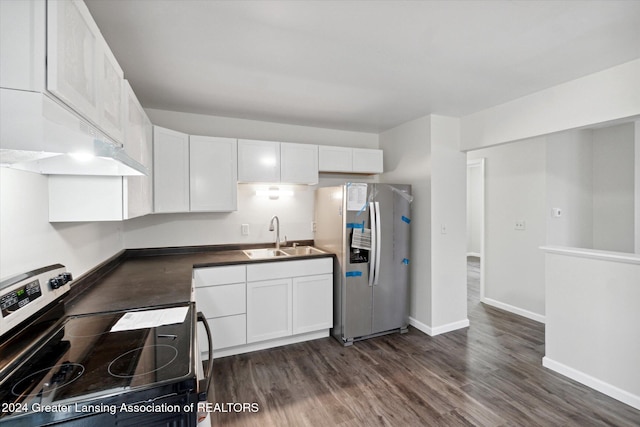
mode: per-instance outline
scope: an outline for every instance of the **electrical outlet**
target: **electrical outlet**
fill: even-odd
[[[248,236],[250,232],[249,228],[249,224],[242,224],[241,227],[241,234],[244,236]]]
[[[560,218],[562,215],[562,209],[560,208],[552,208],[552,217],[556,218]]]
[[[515,223],[515,230],[525,230],[526,228],[526,222],[523,220],[516,220]]]
[[[316,231],[316,223],[317,222],[313,221],[311,223],[311,231],[315,233]]]

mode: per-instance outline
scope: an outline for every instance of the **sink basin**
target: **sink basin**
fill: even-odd
[[[311,246],[299,246],[295,247],[287,247],[280,250],[288,255],[294,256],[311,255],[320,254],[324,254],[325,252],[321,250]]]
[[[279,257],[286,257],[290,255],[281,250],[277,250],[272,248],[267,248],[265,249],[260,249],[244,250],[245,255],[252,259],[259,259]]]

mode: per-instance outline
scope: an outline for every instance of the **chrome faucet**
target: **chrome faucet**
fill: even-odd
[[[276,235],[275,244],[276,250],[280,250],[280,239],[279,235],[280,231],[280,224],[278,216],[274,215],[270,220],[269,231],[274,231],[274,220],[275,222],[275,227]],[[286,237],[285,235],[284,241],[285,247],[286,245]]]

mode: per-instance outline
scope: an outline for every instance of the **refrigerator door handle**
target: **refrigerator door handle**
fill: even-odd
[[[373,202],[369,202],[370,223],[371,231],[371,246],[369,262],[369,286],[373,286],[374,282],[375,267],[376,251],[376,247],[377,242],[376,237],[376,220],[374,204]]]
[[[375,264],[374,285],[378,285],[380,272],[380,268],[381,262],[380,263],[381,253],[381,243],[382,239],[381,232],[381,220],[380,207],[379,202],[375,202],[376,224],[376,236],[375,240],[376,244],[375,259]]]

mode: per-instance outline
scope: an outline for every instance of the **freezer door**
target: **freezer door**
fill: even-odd
[[[343,309],[344,318],[343,333],[343,339],[348,340],[364,336],[370,335],[372,330],[372,307],[373,302],[372,287],[369,280],[371,256],[370,251],[353,247],[353,234],[365,229],[371,229],[372,224],[369,203],[372,189],[371,184],[367,186],[366,199],[362,198],[363,203],[358,204],[358,210],[350,210],[355,208],[352,202],[349,207],[349,189],[348,185],[344,187],[345,195],[345,201],[344,205],[345,211],[345,222],[343,228],[345,235],[344,259],[343,290],[344,294]]]
[[[408,324],[408,294],[410,251],[410,204],[406,197],[402,197],[399,192],[404,190],[409,195],[412,187],[405,185],[375,184],[374,193],[374,203],[378,204],[379,215],[377,219],[380,226],[380,233],[378,237],[380,261],[377,269],[378,273],[373,288],[373,317],[372,333],[378,333],[400,328],[405,328]]]

